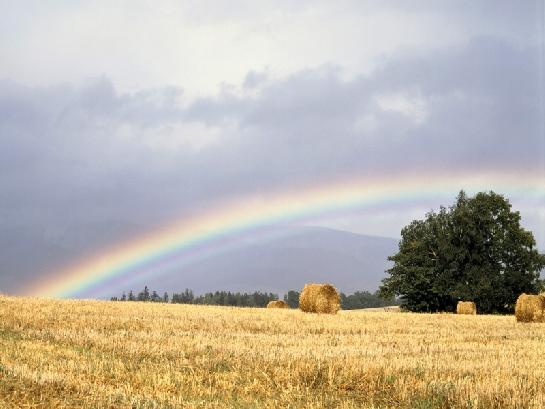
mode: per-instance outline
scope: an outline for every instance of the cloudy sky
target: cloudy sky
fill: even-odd
[[[233,198],[313,185],[349,177],[395,177],[409,171],[420,174],[501,171],[545,176],[544,85],[544,3],[540,1],[289,1],[64,1],[0,1],[0,288],[18,279],[25,280],[40,266],[64,265],[81,256],[86,249],[97,249]],[[398,238],[402,225],[445,203],[416,201],[337,216],[316,223],[361,233]],[[510,197],[525,226],[534,231],[539,247],[545,248],[545,205],[542,198]],[[75,249],[52,260],[52,245]]]

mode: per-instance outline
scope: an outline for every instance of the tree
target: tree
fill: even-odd
[[[140,301],[150,301],[151,299],[150,293],[148,288],[149,287],[145,286],[144,290],[139,293],[137,297],[137,300]]]
[[[169,303],[169,297],[168,292],[164,292],[162,301],[165,303]]]
[[[156,290],[153,290],[151,296],[150,295],[150,300],[153,302],[161,302],[162,300],[160,296],[158,294]]]
[[[284,295],[284,300],[288,305],[291,308],[298,308],[299,304],[299,299],[300,293],[296,291],[292,290],[289,290],[287,294]]]
[[[136,299],[132,290],[130,290],[129,293],[128,297],[128,301],[136,301]]]
[[[401,296],[402,305],[412,311],[431,311],[452,310],[455,302],[446,289],[443,277],[439,274],[442,270],[441,264],[446,250],[445,238],[443,233],[448,226],[448,215],[446,209],[442,208],[439,213],[428,212],[425,220],[416,220],[401,230],[402,239],[399,245],[399,252],[387,259],[394,262],[394,266],[387,271],[391,276],[384,280],[380,290],[382,297]]]
[[[538,274],[545,266],[545,257],[535,249],[534,235],[520,226],[520,213],[511,210],[510,202],[502,196],[493,192],[480,193],[469,199],[463,191],[458,196],[456,203],[448,209],[442,207],[438,213],[429,212],[424,220],[416,220],[402,229],[398,252],[389,258],[395,265],[386,272],[390,275],[384,280],[380,290],[383,296],[400,295],[405,308],[414,311],[453,311],[458,300],[476,301],[479,311],[487,313],[512,311],[516,299],[521,292],[537,292],[541,285]]]

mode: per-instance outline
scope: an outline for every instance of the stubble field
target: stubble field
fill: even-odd
[[[545,407],[545,324],[520,324],[511,316],[458,316],[450,314],[418,314],[389,312],[343,311],[334,316],[306,314],[296,310],[271,310],[126,302],[66,301],[0,297],[0,407],[186,408],[199,407],[280,408],[312,408],[329,407],[356,408],[538,408]]]

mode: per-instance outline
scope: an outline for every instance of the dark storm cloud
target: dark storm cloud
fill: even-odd
[[[146,225],[153,225],[228,197],[335,179],[345,176],[389,173],[395,175],[408,169],[435,170],[534,168],[538,171],[543,164],[543,144],[540,124],[543,120],[539,52],[534,48],[523,48],[494,38],[479,38],[462,47],[426,53],[402,53],[387,60],[371,74],[344,81],[335,65],[302,71],[279,81],[260,73],[249,73],[242,90],[226,91],[217,96],[186,102],[181,89],[167,88],[120,95],[107,78],[98,78],[79,87],[67,86],[33,88],[7,81],[0,81],[0,227],[12,235],[12,247],[17,249],[17,230],[38,239],[34,246],[38,250],[57,242],[57,248],[42,252],[35,260],[64,260],[75,253],[74,246],[82,248],[115,240]],[[25,269],[14,261],[10,271],[37,270],[29,260]],[[212,135],[211,140],[195,147],[196,137],[205,139]],[[96,228],[97,223],[110,228]]]

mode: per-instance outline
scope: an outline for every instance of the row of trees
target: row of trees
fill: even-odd
[[[470,198],[461,190],[455,203],[448,208],[441,207],[439,211],[428,213],[424,220],[416,220],[402,229],[398,252],[389,258],[395,265],[386,272],[390,275],[383,280],[380,292],[385,297],[399,296],[405,308],[412,311],[432,312],[437,311],[453,311],[459,300],[474,301],[482,313],[503,313],[512,311],[517,298],[522,293],[537,293],[544,287],[539,274],[545,266],[545,255],[538,253],[532,233],[520,227],[520,212],[512,211],[509,201],[502,196],[493,192],[481,192]]]
[[[233,306],[250,307],[263,307],[273,300],[278,300],[278,294],[260,292],[246,293],[223,291],[210,292],[197,296],[195,296],[192,290],[188,289],[180,293],[174,293],[170,297],[167,291],[161,296],[155,291],[150,291],[147,286],[143,290],[136,295],[132,290],[127,294],[123,293],[121,297],[112,297],[111,301],[135,301],[192,304]]]
[[[249,307],[264,307],[271,301],[278,300],[278,294],[257,292],[247,293],[224,291],[209,292],[195,297],[194,298],[192,290],[186,289],[184,293],[178,294],[174,293],[172,299],[173,303],[199,304],[204,305],[219,305],[226,306]]]
[[[156,291],[150,291],[147,286],[141,291],[136,296],[133,291],[129,291],[128,295],[124,292],[121,297],[111,297],[111,301],[136,301],[157,302],[164,302],[169,303],[169,296],[166,291],[161,297]]]
[[[156,302],[190,304],[213,305],[248,307],[264,307],[271,301],[280,299],[277,294],[260,292],[247,293],[224,291],[209,292],[196,297],[191,289],[186,289],[180,293],[173,293],[171,297],[166,291],[161,297],[156,291],[150,291],[147,286],[136,295],[131,291],[127,294],[123,293],[121,297],[112,297],[111,301],[133,301]],[[398,302],[393,298],[383,298],[378,291],[374,293],[366,291],[358,291],[349,295],[341,292],[340,296],[342,309],[348,310],[353,309],[380,307],[390,305],[396,305]],[[283,296],[284,301],[292,308],[298,308],[300,292],[291,290]]]
[[[392,297],[384,297],[377,291],[373,293],[366,291],[358,291],[352,294],[346,295],[343,293],[340,294],[342,309],[347,310],[367,308],[375,308],[395,305],[399,305],[400,301]]]

